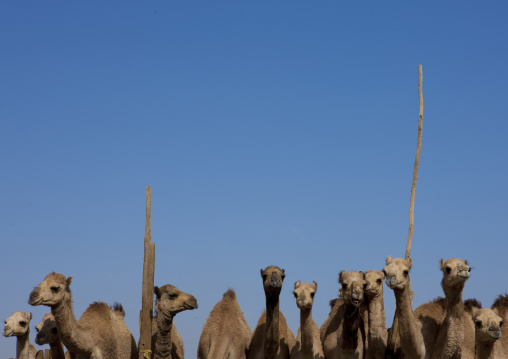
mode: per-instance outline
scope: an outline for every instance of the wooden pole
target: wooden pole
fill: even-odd
[[[423,118],[423,106],[422,83],[422,65],[418,65],[419,77],[419,83],[418,87],[419,91],[419,116],[418,129],[417,148],[416,152],[414,168],[412,184],[410,201],[409,218],[409,227],[405,258],[408,259],[410,255],[412,241],[414,218],[414,202],[418,171],[420,157],[421,145],[422,134]]]
[[[422,65],[418,65],[419,79],[418,87],[419,93],[419,116],[418,129],[417,148],[416,152],[413,176],[410,201],[409,218],[409,228],[405,257],[406,261],[410,256],[412,240],[414,219],[414,204],[415,194],[421,147],[423,119],[423,106],[422,83]],[[395,358],[395,333],[398,333],[398,322],[397,313],[395,312],[392,326],[388,340],[387,349],[387,354],[388,358]]]
[[[151,190],[149,185],[146,190],[146,218],[144,242],[144,259],[143,270],[142,293],[142,309],[140,313],[140,329],[139,352],[139,359],[152,359],[151,337],[152,333],[151,332],[153,313],[153,298],[154,278],[155,244],[151,240]]]

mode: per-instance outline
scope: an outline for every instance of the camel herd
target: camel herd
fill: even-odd
[[[341,271],[339,275],[339,297],[330,302],[331,309],[328,317],[319,328],[312,318],[312,309],[318,283],[295,283],[293,292],[300,312],[300,326],[295,337],[279,307],[279,298],[286,272],[275,265],[260,271],[266,299],[266,309],[252,332],[243,315],[233,290],[228,290],[210,313],[200,337],[197,355],[198,359],[283,359],[309,359],[352,358],[359,359],[402,358],[417,359],[462,358],[467,359],[508,358],[508,333],[502,322],[508,318],[508,294],[499,295],[490,308],[482,308],[477,300],[462,300],[463,287],[470,275],[470,268],[467,262],[455,258],[440,261],[443,278],[441,284],[445,296],[424,304],[413,310],[410,282],[411,259],[388,257],[383,271]],[[51,272],[30,294],[28,304],[49,306],[51,310],[36,327],[38,333],[35,342],[40,345],[49,344],[53,358],[121,359],[138,358],[138,346],[124,321],[124,310],[120,304],[109,306],[102,302],[93,302],[78,320],[72,309],[71,277]],[[195,297],[168,284],[161,287],[154,287],[156,313],[152,323],[152,342],[153,358],[184,359],[183,342],[173,322],[174,315],[185,310],[195,309],[199,306]],[[37,351],[29,341],[31,313],[16,312],[6,320],[3,335],[17,337],[16,358],[34,359]],[[396,319],[393,328],[387,328],[384,310],[383,280],[394,293],[396,302]]]

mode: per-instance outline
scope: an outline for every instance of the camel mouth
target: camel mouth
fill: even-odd
[[[490,330],[489,329],[488,334],[492,339],[496,340],[501,338],[501,331],[499,330]]]
[[[43,300],[44,299],[40,298],[37,300],[34,299],[36,298],[30,298],[28,302],[30,305],[34,306],[41,305]]]
[[[3,334],[4,337],[9,337],[13,336],[13,331],[7,332],[4,330],[2,334]]]
[[[35,339],[35,343],[39,345],[43,345],[46,344],[45,340],[43,339],[46,339],[42,336],[37,335],[37,337]]]
[[[352,299],[351,301],[354,306],[358,307],[360,305],[361,301],[361,299]]]

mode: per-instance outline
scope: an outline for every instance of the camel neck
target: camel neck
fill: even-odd
[[[301,308],[300,311],[300,320],[301,342],[301,348],[302,358],[313,358],[313,329],[312,308]]]
[[[173,316],[164,314],[159,310],[157,313],[156,320],[158,332],[157,333],[157,337],[154,350],[155,350],[154,359],[171,359],[172,343],[172,339],[171,334],[173,323]]]
[[[358,331],[360,327],[360,312],[362,308],[349,304],[344,303],[344,308],[343,331],[343,336],[342,349],[353,349],[357,348],[358,344]]]
[[[425,358],[425,348],[422,335],[417,327],[412,308],[412,302],[409,277],[405,288],[401,289],[394,289],[394,292],[396,300],[396,313],[399,324],[399,332],[401,347],[406,356],[410,358]]]
[[[55,318],[61,342],[65,345],[70,352],[77,353],[91,353],[93,346],[93,340],[89,333],[84,330],[79,322],[74,315],[71,303],[71,299],[67,298],[60,303],[51,307],[51,311]]]
[[[443,291],[445,295],[445,303],[447,316],[449,315],[454,317],[458,317],[462,318],[464,311],[464,306],[462,298],[463,289],[464,287],[464,283],[454,287],[447,287],[444,285],[442,285]]]
[[[266,337],[264,350],[265,352],[265,359],[271,359],[275,357],[278,351],[279,347],[279,296],[278,295],[274,296],[266,296]]]
[[[387,345],[387,337],[386,320],[384,306],[383,294],[382,292],[368,298],[368,302],[369,342],[369,349],[371,352],[373,358],[384,358]]]
[[[27,332],[21,336],[17,336],[17,340],[16,351],[17,358],[28,358],[30,348],[29,337],[29,331],[30,333],[29,327],[27,331]]]
[[[62,342],[59,340],[54,341],[56,342],[50,343],[49,344],[51,350],[52,358],[53,359],[65,359],[64,350]]]
[[[475,358],[480,359],[488,359],[497,358],[494,348],[494,346],[495,342],[489,343],[480,343],[476,342],[476,354]]]

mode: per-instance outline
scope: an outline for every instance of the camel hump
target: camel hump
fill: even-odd
[[[124,317],[125,317],[125,311],[121,303],[115,302],[111,308],[116,312]]]
[[[232,300],[236,299],[236,294],[234,290],[230,289],[228,289],[223,295],[223,299],[232,299]]]
[[[437,297],[431,301],[433,302],[431,303],[435,303],[439,305],[444,309],[445,307],[445,298],[439,296]]]
[[[332,309],[335,305],[340,299],[341,298],[337,298],[330,300],[329,304]]]
[[[497,309],[499,313],[503,314],[508,313],[508,295],[506,292],[503,296],[503,294],[498,295],[491,307],[491,309]]]
[[[466,311],[467,312],[471,313],[473,308],[481,309],[482,308],[482,304],[477,299],[473,298],[470,298],[464,301],[464,307]]]

